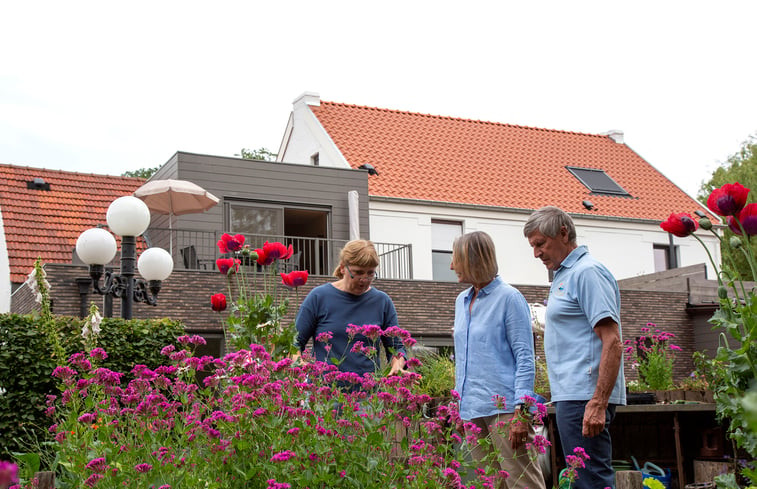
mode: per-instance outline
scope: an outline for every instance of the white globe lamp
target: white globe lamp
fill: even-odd
[[[162,281],[168,278],[172,272],[174,264],[172,258],[168,252],[161,248],[154,247],[146,250],[140,255],[137,263],[138,271],[145,280],[152,281]]]
[[[146,231],[150,223],[150,211],[146,204],[140,199],[132,196],[126,196],[115,199],[110,205],[106,214],[106,218],[109,228],[116,234],[120,236],[140,236]]]
[[[112,234],[106,230],[101,228],[92,228],[81,233],[76,242],[76,253],[83,262],[88,265],[104,265],[111,262],[115,256],[117,251],[117,246],[116,241]]]

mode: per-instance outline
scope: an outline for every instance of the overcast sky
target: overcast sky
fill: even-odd
[[[620,128],[628,145],[692,196],[703,181],[757,129],[757,112],[754,20],[757,16],[757,2],[637,1],[396,1],[168,1],[58,1],[2,2],[0,19],[0,163],[109,174],[164,164],[177,150],[230,157],[244,148],[278,149],[294,99],[305,91],[318,92],[323,100],[595,134]]]

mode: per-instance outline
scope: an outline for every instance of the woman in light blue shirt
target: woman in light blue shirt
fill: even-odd
[[[545,487],[533,444],[534,431],[528,412],[521,409],[524,396],[534,397],[533,390],[535,372],[533,339],[529,306],[522,294],[499,277],[494,245],[490,236],[483,232],[471,232],[458,237],[454,242],[451,267],[460,282],[473,285],[459,294],[456,301],[454,332],[456,372],[456,390],[460,396],[460,416],[465,422],[466,435],[480,439],[488,438],[492,445],[475,443],[471,447],[473,458],[494,469],[494,474],[504,469],[510,476],[500,480],[497,487],[538,489]]]

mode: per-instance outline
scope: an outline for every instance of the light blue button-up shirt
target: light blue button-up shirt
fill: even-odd
[[[620,295],[617,282],[608,269],[589,254],[586,246],[579,246],[570,253],[556,270],[548,299],[544,340],[552,401],[578,401],[591,399],[596,389],[602,348],[602,342],[592,329],[600,320],[609,317],[620,326]],[[625,404],[625,386],[623,364],[622,362],[609,402],[613,404]]]
[[[534,396],[533,389],[535,371],[533,338],[529,305],[520,292],[497,276],[492,282],[480,290],[473,304],[472,312],[470,306],[473,295],[472,287],[460,293],[456,300],[454,331],[456,376],[456,391],[461,395],[460,408],[460,417],[468,420],[505,412],[514,412],[516,405],[521,404],[523,395]],[[502,396],[505,400],[504,408],[497,408],[493,396]]]

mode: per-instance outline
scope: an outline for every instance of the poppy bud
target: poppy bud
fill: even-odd
[[[742,242],[740,238],[735,236],[734,236],[730,238],[730,242],[729,243],[731,248],[736,249],[740,248],[742,246]]]
[[[699,224],[702,229],[707,230],[711,230],[712,228],[712,224],[711,222],[708,218],[704,217],[699,219]]]
[[[720,299],[727,299],[728,295],[728,291],[726,287],[724,286],[719,286],[718,289],[718,295]]]
[[[217,311],[215,312],[220,312],[226,309],[227,303],[226,297],[223,293],[219,293],[211,296],[211,304],[212,310]]]

